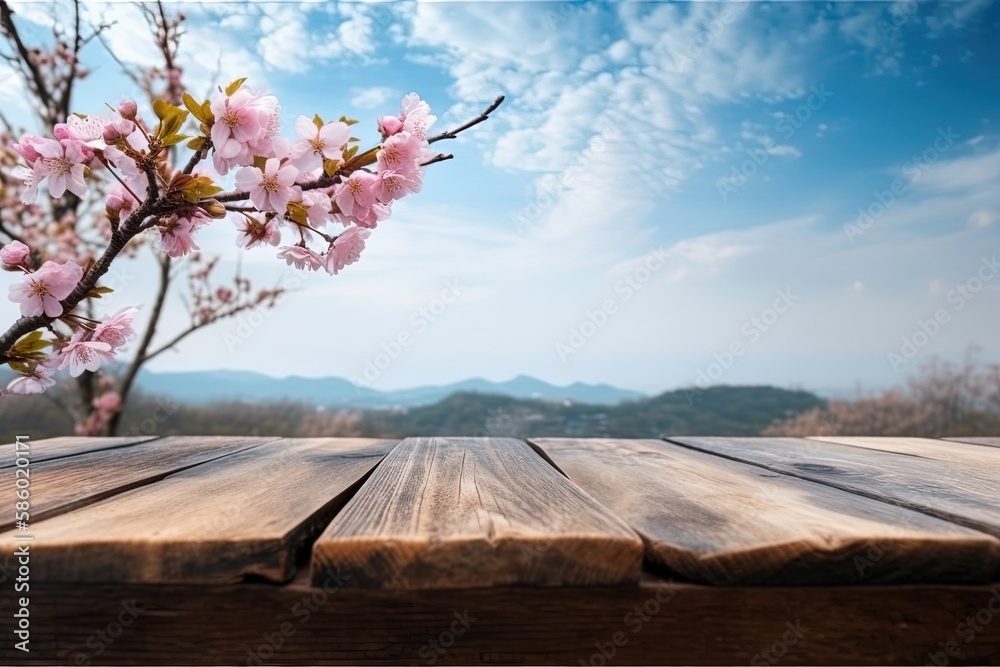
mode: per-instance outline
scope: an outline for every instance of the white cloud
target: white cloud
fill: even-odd
[[[984,229],[997,224],[1000,220],[1000,215],[996,210],[986,209],[979,209],[970,214],[968,221],[968,225],[973,228]]]
[[[371,109],[382,106],[400,95],[390,87],[380,86],[375,86],[366,88],[354,88],[351,92],[353,105],[359,108],[366,109]]]

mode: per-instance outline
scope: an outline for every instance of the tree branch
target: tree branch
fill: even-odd
[[[429,139],[427,143],[432,144],[441,140],[456,138],[458,134],[488,119],[489,115],[498,108],[505,98],[504,96],[499,96],[484,112],[477,117],[458,127],[441,133]]]
[[[84,276],[67,298],[60,302],[63,308],[63,313],[69,313],[82,301],[99,280],[109,269],[114,260],[135,234],[118,233],[114,235],[105,251],[99,259]],[[42,315],[20,317],[4,334],[0,335],[0,364],[11,360],[7,353],[20,337],[35,330],[49,325],[57,319]],[[144,219],[156,211],[158,203],[151,198],[144,202],[130,215],[119,229],[139,227]]]
[[[30,75],[29,83],[33,84],[32,87],[40,103],[52,114],[52,99],[46,85],[44,77],[32,59],[29,50],[23,42],[12,19],[13,13],[6,0],[0,0],[0,25],[8,38],[13,43],[24,66]]]

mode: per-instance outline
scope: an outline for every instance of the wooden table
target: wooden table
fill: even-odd
[[[30,461],[30,523],[19,531],[12,511],[1,512],[0,664],[299,664],[378,663],[430,665],[484,663],[579,664],[1000,664],[1000,439],[953,441],[912,438],[740,438],[674,437],[664,440],[412,438],[400,442],[362,439],[285,439],[261,437],[57,438],[21,446],[21,466]],[[0,500],[12,510],[17,487],[15,444],[0,445]],[[14,649],[21,597],[28,597],[30,654]],[[31,557],[26,576],[13,553],[26,545]],[[30,592],[14,593],[14,583],[27,576]]]

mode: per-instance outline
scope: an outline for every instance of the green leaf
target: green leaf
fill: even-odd
[[[156,116],[162,121],[166,116],[169,110],[173,106],[161,98],[158,98],[153,101],[153,109]]]
[[[358,120],[353,119],[349,119],[345,116],[342,115],[339,120],[339,121],[344,123],[349,126],[350,126],[359,122]]]
[[[182,98],[184,105],[194,118],[201,122],[207,122],[207,119],[204,114],[205,106],[202,106],[208,102],[201,103],[197,102],[190,94],[185,92]]]
[[[348,148],[344,153],[344,157],[345,161],[349,160],[354,157],[358,150],[358,146],[355,145]]]
[[[246,81],[246,77],[245,77],[234,80],[225,88],[225,94],[230,96],[237,92],[242,85]]]
[[[191,139],[187,144],[188,148],[195,151],[199,150],[204,146],[205,138],[200,136]]]
[[[267,158],[260,156],[255,155],[253,161],[253,166],[258,169],[262,171],[265,169]]]
[[[163,146],[170,146],[175,145],[191,137],[180,134],[172,134],[160,140]]]
[[[287,217],[300,226],[309,227],[307,209],[301,204],[297,202],[289,202],[287,206]]]
[[[316,127],[320,129],[323,127],[324,123],[321,117],[317,114],[315,114],[314,117],[313,122],[316,126]]]
[[[331,177],[335,175],[339,169],[341,162],[338,160],[324,159],[323,162],[324,172],[326,176]]]

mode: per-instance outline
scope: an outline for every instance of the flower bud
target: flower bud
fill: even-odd
[[[76,137],[69,126],[64,123],[57,123],[53,129],[53,135],[57,140],[76,139]]]
[[[124,99],[119,102],[117,108],[118,112],[123,118],[134,121],[136,119],[137,111],[137,105],[135,101],[130,99]]]
[[[110,195],[107,200],[106,204],[106,208],[110,211],[119,211],[125,206],[125,202],[120,196],[116,195]]]
[[[108,123],[103,129],[103,141],[108,145],[113,145],[124,137],[114,123]]]
[[[0,248],[0,261],[9,266],[16,266],[21,264],[29,254],[30,250],[26,245],[18,241],[14,241]]]
[[[384,137],[392,136],[400,131],[403,126],[403,121],[394,116],[385,116],[378,119],[378,128]]]
[[[208,200],[199,203],[200,207],[211,217],[217,219],[224,218],[227,213],[225,207],[222,203],[215,200]]]

